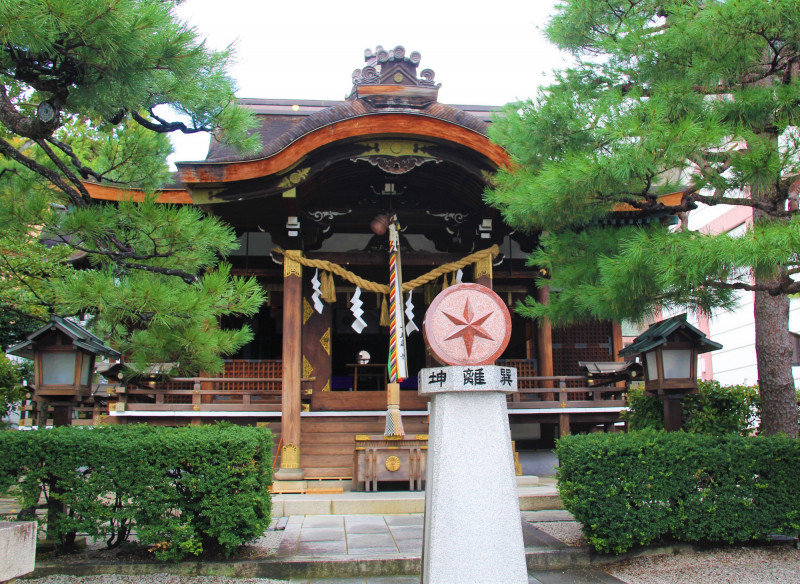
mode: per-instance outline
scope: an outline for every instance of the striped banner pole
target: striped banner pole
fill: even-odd
[[[389,363],[389,385],[387,389],[387,407],[385,437],[403,437],[404,433],[399,405],[399,384],[407,375],[404,316],[402,302],[402,279],[397,218],[393,216],[389,226],[390,270],[390,340]]]

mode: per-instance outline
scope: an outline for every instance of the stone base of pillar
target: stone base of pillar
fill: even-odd
[[[284,468],[280,468],[275,472],[274,476],[274,480],[279,481],[302,481],[304,478],[304,473],[303,469],[299,468],[292,468],[288,469]]]
[[[528,579],[505,392],[516,390],[516,370],[491,366],[427,368],[420,373],[420,393],[431,393],[424,529],[422,584],[496,583],[526,584]],[[463,379],[474,379],[477,371],[486,385],[464,387]]]

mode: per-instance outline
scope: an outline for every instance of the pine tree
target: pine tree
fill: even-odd
[[[221,315],[253,315],[266,297],[255,280],[231,277],[229,268],[218,261],[236,247],[235,233],[229,226],[195,208],[157,204],[152,193],[170,177],[165,160],[171,150],[167,133],[213,132],[215,137],[248,153],[259,147],[251,115],[235,105],[233,80],[225,73],[231,51],[210,52],[194,30],[178,19],[174,11],[177,1],[161,0],[0,0],[0,280],[0,310],[7,319],[47,318],[48,311],[91,318],[92,326],[114,345],[138,362],[176,362],[181,373],[213,372],[221,370],[220,355],[232,353],[251,338],[250,329],[222,330],[217,322]],[[150,193],[143,202],[104,203],[91,198],[86,185],[90,180]]]
[[[800,169],[800,3],[796,0],[564,0],[546,29],[549,39],[575,56],[575,65],[559,74],[554,84],[541,90],[536,99],[511,105],[493,129],[493,138],[511,153],[517,165],[498,174],[496,188],[486,196],[515,227],[542,231],[541,248],[529,260],[551,274],[551,304],[544,307],[529,299],[521,311],[533,317],[549,317],[555,325],[589,318],[640,319],[659,307],[704,310],[734,305],[736,291],[755,292],[756,347],[764,433],[798,436],[798,413],[791,368],[792,343],[788,329],[788,296],[800,292],[795,276],[800,270],[800,220],[797,216],[797,187]],[[669,226],[671,216],[683,217],[699,205],[743,205],[753,210],[754,226],[736,240],[727,234],[712,236]],[[634,210],[635,225],[619,225],[620,209]],[[682,193],[678,200],[662,197],[671,193]]]

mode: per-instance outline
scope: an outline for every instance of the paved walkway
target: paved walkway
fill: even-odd
[[[354,515],[290,516],[277,555],[320,556],[407,555],[419,558],[422,548],[423,515],[419,514],[407,515]]]
[[[297,560],[315,558],[318,562],[323,560],[356,562],[367,558],[383,560],[416,559],[421,558],[422,546],[423,514],[405,514],[401,515],[323,515],[291,516],[287,521],[283,538],[277,552],[278,558]],[[587,566],[560,570],[529,570],[529,584],[624,584],[623,582],[605,573]],[[400,576],[363,576],[344,578],[329,578],[291,579],[291,584],[419,584],[419,576],[404,575]],[[527,554],[562,552],[569,550],[567,546],[543,532],[527,521],[523,521],[523,534]],[[469,576],[465,573],[463,583],[470,584]],[[548,513],[567,514],[563,510]]]
[[[585,570],[543,571],[529,571],[528,584],[626,584],[621,581],[597,570],[589,569]],[[380,576],[378,577],[318,579],[306,580],[289,580],[290,584],[421,584],[418,576]],[[465,579],[460,584],[473,584],[465,574]]]

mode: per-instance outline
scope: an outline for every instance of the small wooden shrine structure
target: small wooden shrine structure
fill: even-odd
[[[174,378],[118,388],[96,394],[109,405],[111,422],[200,423],[221,419],[269,426],[281,440],[278,477],[300,479],[353,479],[355,436],[380,435],[385,429],[388,330],[381,315],[389,278],[388,237],[382,233],[388,215],[398,217],[403,278],[407,286],[402,302],[411,301],[409,320],[420,330],[426,307],[442,288],[460,280],[488,285],[510,306],[531,295],[547,303],[548,291],[534,286],[543,273],[525,265],[526,256],[538,243],[538,236],[508,229],[498,211],[485,204],[483,194],[496,170],[511,163],[507,153],[486,136],[495,107],[440,104],[439,86],[431,69],[419,71],[420,53],[379,48],[365,51],[365,65],[352,74],[352,90],[345,101],[240,99],[257,117],[264,149],[247,159],[213,141],[205,161],[177,163],[180,187],[160,193],[162,202],[197,205],[235,226],[242,247],[229,258],[237,274],[255,276],[269,293],[270,301],[249,323],[256,335],[219,378]],[[548,447],[556,435],[616,423],[624,404],[622,387],[589,387],[579,361],[614,361],[621,346],[620,326],[606,321],[559,329],[513,316],[511,341],[500,361],[518,368],[520,391],[509,405],[513,438]],[[407,437],[423,439],[427,433],[427,401],[416,393],[416,372],[432,364],[419,331],[407,335],[408,376],[401,384],[400,407]],[[111,187],[88,185],[96,198],[117,199],[122,195]],[[354,294],[361,301],[360,332],[354,330]]]
[[[49,322],[27,335],[26,340],[7,349],[8,354],[33,360],[34,369],[34,383],[30,389],[38,416],[37,425],[44,425],[51,414],[55,426],[71,425],[81,406],[92,401],[93,378],[96,356],[117,359],[121,356],[119,352],[107,346],[97,337],[71,320],[52,314]],[[32,418],[23,418],[29,426],[33,424]]]

